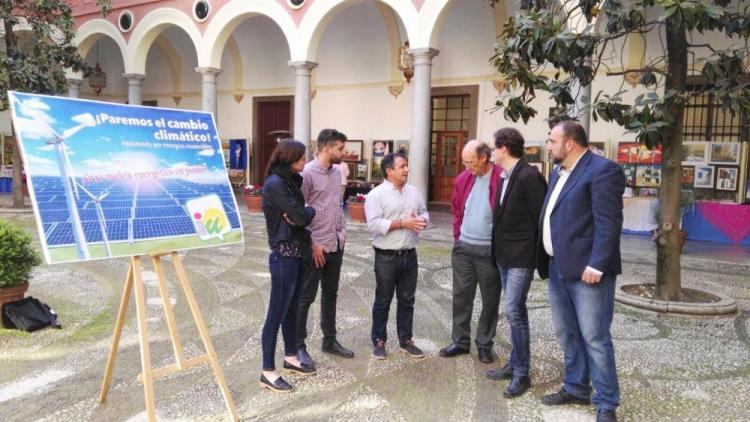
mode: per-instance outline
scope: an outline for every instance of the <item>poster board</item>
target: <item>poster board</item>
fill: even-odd
[[[68,98],[9,92],[12,115],[27,173],[30,194],[46,263],[57,263],[142,255],[167,251],[199,248],[243,242],[243,233],[236,202],[228,179],[220,140],[211,113],[137,106]]]

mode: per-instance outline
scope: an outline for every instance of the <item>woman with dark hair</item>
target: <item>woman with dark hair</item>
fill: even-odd
[[[263,370],[259,386],[279,392],[290,392],[293,388],[276,371],[274,360],[278,331],[281,326],[285,353],[283,368],[288,371],[304,375],[316,374],[314,367],[300,363],[297,357],[296,334],[296,320],[299,292],[303,278],[302,253],[309,253],[311,239],[309,233],[305,228],[312,220],[316,211],[310,207],[305,207],[305,201],[301,190],[302,178],[299,174],[303,170],[305,163],[305,147],[302,143],[292,139],[286,139],[281,141],[271,155],[266,172],[267,178],[262,190],[263,196],[263,209],[266,221],[269,245],[271,249],[269,260],[271,279],[271,290],[267,316],[262,332]]]

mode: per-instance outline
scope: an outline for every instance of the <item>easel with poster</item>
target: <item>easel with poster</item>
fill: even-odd
[[[123,105],[67,98],[9,92],[13,122],[26,167],[26,174],[44,255],[47,264],[125,257],[130,260],[99,397],[102,404],[107,398],[131,293],[135,296],[141,369],[138,379],[143,385],[148,421],[156,421],[153,380],[204,364],[210,366],[232,420],[238,420],[238,415],[215,350],[178,251],[244,242],[236,202],[228,179],[220,142],[211,113]],[[160,368],[152,368],[143,272],[144,256],[152,261],[176,363]],[[205,349],[204,355],[186,359],[178,331],[178,325],[167,287],[163,260],[171,262]]]

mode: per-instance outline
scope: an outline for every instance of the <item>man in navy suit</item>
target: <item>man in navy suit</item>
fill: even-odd
[[[543,247],[549,256],[549,299],[556,335],[564,353],[565,365],[564,385],[558,392],[542,397],[542,403],[549,405],[594,403],[597,408],[597,421],[616,421],[615,411],[619,403],[619,389],[610,330],[613,316],[616,275],[621,274],[620,235],[623,221],[622,200],[625,184],[624,174],[620,166],[589,151],[586,132],[578,122],[569,120],[558,123],[552,128],[547,141],[547,148],[558,168],[552,173],[541,216],[541,234]],[[596,392],[591,400],[591,381]]]

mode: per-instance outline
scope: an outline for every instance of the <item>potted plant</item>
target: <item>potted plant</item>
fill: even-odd
[[[262,212],[262,190],[261,186],[251,185],[253,184],[249,184],[244,186],[244,194],[245,202],[247,207],[250,212]]]
[[[0,267],[0,308],[6,302],[18,300],[23,298],[27,289],[32,267],[42,263],[39,255],[31,246],[31,235],[25,231],[4,220],[0,220]]]
[[[354,221],[358,221],[361,223],[367,222],[367,218],[365,218],[365,196],[360,193],[349,197],[349,204],[347,208],[349,208],[349,217]]]

